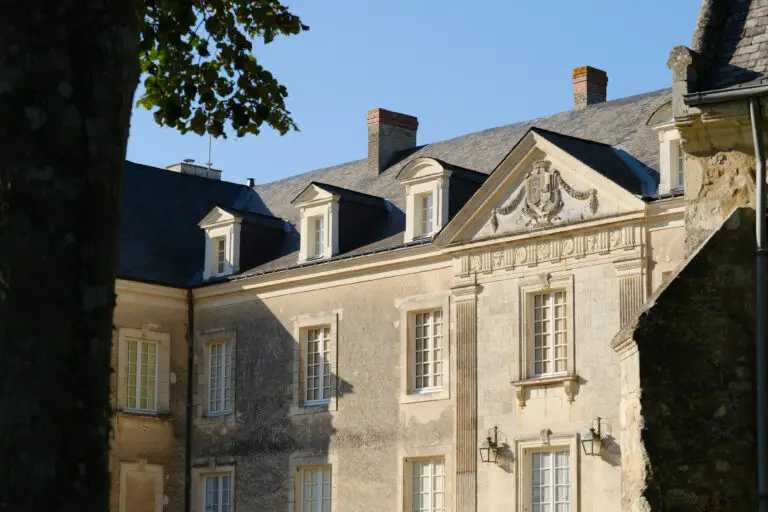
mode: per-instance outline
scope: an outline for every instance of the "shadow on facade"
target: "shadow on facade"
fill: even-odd
[[[236,508],[251,510],[284,510],[293,497],[294,490],[290,478],[296,465],[331,463],[328,457],[330,441],[336,432],[331,412],[320,408],[309,411],[297,410],[295,404],[302,401],[295,388],[294,357],[300,353],[294,333],[289,331],[259,299],[243,303],[199,312],[199,330],[221,328],[237,330],[236,352],[235,421],[230,423],[201,424],[206,420],[198,420],[193,435],[193,461],[214,459],[216,465],[235,464],[235,486]],[[353,384],[332,375],[337,401],[354,392]]]

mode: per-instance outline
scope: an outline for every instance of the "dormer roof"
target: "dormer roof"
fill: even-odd
[[[319,182],[313,181],[308,184],[290,203],[297,206],[333,198],[336,200],[342,200],[346,202],[354,203],[381,209],[387,211],[386,199],[369,194]]]
[[[419,147],[397,154],[388,168],[376,176],[368,171],[367,160],[363,159],[253,187],[195,177],[130,163],[126,164],[121,235],[119,277],[182,286],[200,281],[195,275],[202,266],[202,241],[197,223],[216,205],[284,219],[293,227],[282,236],[278,254],[251,268],[243,266],[237,278],[296,267],[298,259],[299,238],[295,227],[299,220],[299,211],[294,201],[312,185],[316,189],[349,201],[368,202],[377,209],[390,208],[381,220],[370,226],[361,237],[331,260],[354,257],[374,252],[398,250],[408,246],[403,241],[406,187],[397,177],[406,166],[420,158],[432,158],[455,175],[478,181],[493,170],[511,149],[533,126],[558,134],[549,137],[553,146],[566,147],[583,158],[608,156],[613,168],[621,168],[607,149],[631,155],[633,161],[652,169],[659,167],[659,147],[657,134],[647,123],[649,115],[671,99],[671,90],[663,90],[595,105],[579,111],[569,111],[551,116],[482,131]],[[584,138],[583,155],[569,137]]]

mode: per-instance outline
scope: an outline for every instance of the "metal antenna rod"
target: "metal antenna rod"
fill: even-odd
[[[209,139],[208,154],[208,158],[207,165],[209,171],[211,168],[212,163],[211,160],[211,150],[212,136],[213,135],[209,134]]]

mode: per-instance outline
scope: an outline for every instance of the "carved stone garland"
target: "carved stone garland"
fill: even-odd
[[[561,189],[574,199],[582,201],[589,200],[590,211],[593,215],[597,212],[599,205],[596,189],[592,188],[586,191],[578,191],[571,187],[562,177],[558,170],[550,170],[551,162],[544,159],[533,163],[534,169],[525,176],[523,186],[516,196],[506,205],[493,210],[491,218],[491,224],[493,232],[497,231],[499,224],[497,215],[510,215],[523,203],[522,214],[529,219],[525,225],[545,223],[549,224],[555,220],[559,220],[559,215],[564,206]]]

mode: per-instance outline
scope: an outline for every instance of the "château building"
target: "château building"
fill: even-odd
[[[608,75],[589,65],[572,70],[574,109],[559,114],[487,130],[436,143],[418,145],[418,118],[379,108],[367,112],[368,157],[263,185],[229,183],[220,171],[184,162],[163,169],[127,162],[125,167],[113,358],[114,430],[111,455],[114,511],[220,512],[242,510],[305,512],[596,512],[650,510],[641,497],[647,467],[641,436],[643,407],[632,401],[640,392],[642,347],[631,343],[631,330],[648,297],[661,293],[699,245],[739,206],[747,204],[746,193],[719,207],[716,218],[702,212],[701,189],[710,159],[704,155],[727,133],[712,128],[726,121],[684,111],[686,89],[705,68],[688,65],[685,77],[673,58],[674,87],[608,102]],[[763,53],[761,36],[768,39],[760,1],[706,0],[690,61],[717,54],[719,89],[765,73],[764,60],[756,59],[749,76],[725,68],[753,63],[739,58],[750,47]],[[708,202],[724,193],[710,188]],[[721,24],[738,36],[723,37]],[[747,189],[744,179],[728,190]]]

